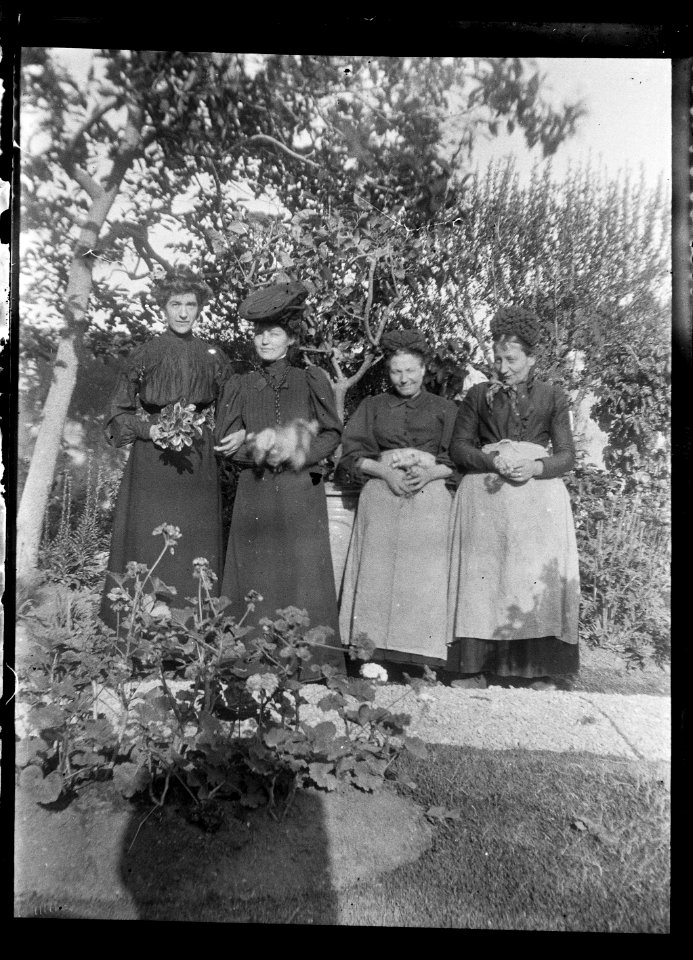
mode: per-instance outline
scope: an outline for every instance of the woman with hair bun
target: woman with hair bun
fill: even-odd
[[[455,686],[486,686],[486,674],[528,678],[536,689],[556,688],[556,678],[577,673],[579,666],[578,642],[579,578],[576,538],[569,497],[561,476],[571,469],[575,459],[568,400],[562,388],[534,377],[535,349],[541,338],[541,323],[531,311],[512,306],[500,309],[491,321],[496,379],[473,386],[460,406],[450,446],[450,456],[464,474],[457,493],[452,519],[449,605],[452,642],[447,664]]]
[[[386,333],[381,340],[391,384],[389,392],[364,399],[346,425],[337,478],[363,484],[347,559],[341,593],[340,626],[344,643],[365,632],[376,645],[375,659],[436,667],[446,666],[446,596],[448,549],[447,541],[451,494],[446,484],[454,472],[448,449],[457,411],[455,402],[427,392],[423,384],[428,346],[422,335],[410,329]]]
[[[181,536],[173,554],[168,550],[157,567],[156,575],[161,581],[155,594],[170,606],[186,607],[185,597],[194,593],[193,559],[206,558],[213,573],[220,576],[223,552],[220,488],[212,434],[216,402],[223,384],[230,373],[230,365],[222,351],[192,334],[201,309],[212,293],[208,285],[191,271],[179,270],[154,283],[154,296],[165,317],[168,329],[135,349],[129,355],[112,394],[105,423],[106,439],[115,447],[131,447],[114,514],[109,564],[101,612],[102,619],[115,628],[117,619],[107,595],[118,583],[109,573],[123,574],[129,561],[152,565],[161,551],[162,540],[151,532],[165,522],[179,528]],[[176,594],[166,591],[165,586],[176,588]]]

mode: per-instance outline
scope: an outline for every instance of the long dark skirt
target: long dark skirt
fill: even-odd
[[[454,640],[448,647],[447,669],[450,673],[461,674],[487,673],[503,677],[516,676],[525,678],[554,677],[577,674],[579,670],[579,649],[577,644],[569,644],[555,637],[527,638],[517,638],[509,640],[491,640],[465,637]]]
[[[134,442],[124,473],[115,510],[108,571],[122,573],[130,560],[152,566],[164,545],[163,536],[153,536],[152,531],[164,522],[180,528],[182,536],[176,545],[174,555],[167,551],[154,573],[163,583],[176,589],[176,595],[161,595],[166,603],[175,607],[191,606],[185,598],[197,594],[198,581],[193,578],[193,559],[203,557],[207,559],[213,572],[220,578],[223,560],[223,544],[220,483],[211,434],[207,429],[192,447],[180,452],[159,449],[153,442],[138,439]],[[114,579],[107,575],[101,610],[101,618],[115,629],[116,618],[106,594],[116,585]]]
[[[313,662],[328,663],[344,670],[344,654],[340,642],[337,604],[330,548],[325,492],[322,482],[315,483],[308,471],[276,473],[244,469],[240,476],[235,499],[221,593],[232,601],[232,612],[240,617],[246,610],[244,598],[253,589],[263,597],[247,621],[252,625],[264,617],[276,618],[276,610],[290,606],[306,609],[312,626],[328,626],[335,632],[326,642],[332,649],[314,649]]]

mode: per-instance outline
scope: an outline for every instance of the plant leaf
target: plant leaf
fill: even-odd
[[[405,737],[403,743],[406,750],[418,759],[427,759],[429,755],[425,742],[418,737]]]
[[[45,804],[55,802],[62,792],[64,784],[63,777],[57,770],[52,771],[45,779],[39,767],[34,764],[23,769],[20,778],[20,787],[28,793],[36,802]]]
[[[124,796],[128,798],[143,789],[149,783],[151,778],[149,772],[146,768],[137,766],[129,762],[125,762],[115,766],[113,774],[114,783],[119,792]]]

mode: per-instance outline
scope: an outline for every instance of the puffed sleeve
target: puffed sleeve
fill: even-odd
[[[214,434],[216,444],[229,433],[243,428],[242,411],[241,375],[230,373],[230,365],[228,374],[220,380],[216,411],[216,422]]]
[[[215,381],[219,390],[218,399],[227,381],[234,375],[233,370],[233,366],[224,352],[219,349],[215,355]],[[218,401],[217,403],[217,411],[218,409]]]
[[[453,489],[457,487],[461,479],[461,474],[450,455],[450,445],[459,407],[452,400],[445,404],[443,428],[440,439],[439,448],[436,458],[436,462],[452,469],[453,473],[446,479],[446,484],[449,488]]]
[[[436,456],[436,462],[455,469],[455,465],[450,456],[450,446],[458,412],[458,407],[452,400],[445,403],[443,427],[440,439],[438,452]]]
[[[116,447],[126,446],[138,439],[150,439],[150,423],[137,415],[137,400],[141,379],[141,364],[142,350],[137,348],[128,359],[126,366],[120,373],[110,400],[104,428],[107,442]]]
[[[342,434],[342,424],[337,412],[333,391],[327,373],[315,366],[311,366],[306,369],[306,381],[308,386],[313,417],[319,422],[319,434],[313,438],[306,462],[306,466],[312,466],[332,454],[339,444]]]
[[[550,432],[552,447],[552,455],[542,460],[544,470],[536,479],[549,479],[563,475],[573,467],[575,462],[575,450],[570,421],[570,409],[568,397],[560,387],[555,386],[553,393],[553,410],[550,426]]]
[[[356,463],[362,458],[377,459],[380,453],[380,448],[374,433],[374,398],[367,397],[359,405],[350,418],[344,430],[342,453],[336,474],[336,480],[344,484],[363,483],[370,478],[362,474]]]
[[[467,393],[458,410],[450,444],[450,456],[453,462],[465,472],[497,472],[494,463],[494,458],[480,449],[479,432],[479,406],[484,400],[485,393],[482,384],[475,384]]]

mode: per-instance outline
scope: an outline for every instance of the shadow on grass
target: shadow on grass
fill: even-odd
[[[264,808],[248,812],[227,803],[223,822],[216,832],[207,832],[185,820],[180,810],[166,807],[146,818],[147,809],[132,817],[123,836],[119,866],[120,878],[139,919],[274,923],[313,922],[297,914],[314,895],[320,897],[320,923],[337,923],[337,902],[332,883],[329,840],[324,821],[322,805],[318,796],[301,790],[286,818],[275,822]]]

